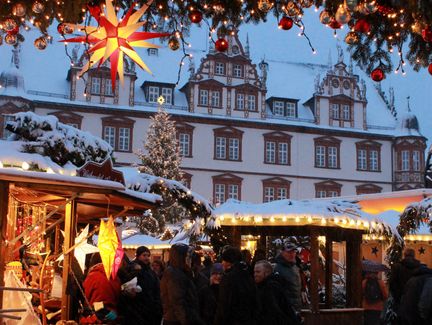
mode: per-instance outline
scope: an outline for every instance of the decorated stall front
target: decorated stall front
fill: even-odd
[[[361,307],[361,283],[362,257],[361,250],[362,236],[367,233],[400,240],[395,229],[382,222],[379,218],[375,218],[361,210],[360,206],[349,201],[339,200],[326,201],[314,200],[299,201],[283,200],[260,204],[254,204],[230,200],[215,210],[215,217],[208,220],[207,227],[212,229],[214,242],[226,240],[236,246],[241,247],[242,241],[246,242],[251,239],[256,240],[257,248],[265,248],[269,236],[277,237],[288,236],[308,236],[310,245],[310,309],[302,310],[307,324],[362,324],[363,314]],[[333,253],[333,247],[335,242],[344,243],[346,252],[345,256],[346,262],[345,282],[346,290],[346,304],[344,308],[333,309],[333,273],[334,268]],[[324,272],[325,299],[324,304],[320,304],[319,293],[319,280]],[[324,269],[320,264],[320,255],[324,257]],[[320,241],[323,245],[323,253],[319,251]]]

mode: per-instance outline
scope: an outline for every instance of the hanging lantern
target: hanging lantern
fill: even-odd
[[[268,0],[259,0],[258,5],[258,9],[262,12],[267,13],[273,7],[273,3]]]
[[[349,11],[342,5],[340,5],[335,15],[335,18],[337,22],[341,24],[345,24],[349,22],[351,18],[351,15]]]
[[[385,75],[382,69],[380,68],[376,68],[371,72],[371,76],[370,74],[372,80],[378,82],[382,81],[384,79]]]
[[[348,33],[345,38],[345,42],[350,45],[357,44],[359,41],[359,37],[357,33],[352,31]]]
[[[215,45],[216,50],[220,52],[225,52],[228,48],[228,41],[223,38],[218,38],[220,39],[216,40]]]
[[[328,25],[330,23],[331,19],[332,19],[330,14],[327,10],[323,10],[320,14],[319,18],[321,23],[325,25]]]
[[[178,50],[180,47],[180,43],[176,36],[172,36],[169,40],[168,44],[170,49],[174,51]]]
[[[37,14],[39,14],[43,12],[45,8],[45,7],[41,2],[37,1],[35,1],[32,6],[32,11]]]
[[[11,45],[15,45],[17,42],[17,36],[12,34],[6,34],[4,39],[6,44]]]
[[[42,50],[46,49],[47,45],[47,41],[45,37],[43,36],[41,36],[34,41],[34,45],[38,50]]]
[[[358,20],[357,20],[354,26],[354,30],[361,33],[368,33],[370,30],[370,24],[364,19],[360,19]]]
[[[8,32],[14,30],[17,26],[17,24],[15,20],[11,18],[9,18],[5,20],[3,24],[5,31]]]
[[[378,7],[376,3],[376,1],[368,1],[370,2],[365,2],[364,5],[363,5],[366,12],[366,13],[371,14],[377,11]]]
[[[21,3],[18,3],[14,5],[12,9],[12,14],[15,16],[21,17],[25,15],[26,11],[26,7]]]
[[[331,18],[331,20],[329,24],[327,25],[331,28],[336,30],[337,29],[343,28],[342,27],[342,26],[338,21],[337,22],[335,18]]]
[[[289,17],[285,16],[280,19],[278,26],[280,29],[287,30],[291,29],[293,25],[293,19],[292,19]]]
[[[285,11],[287,15],[291,17],[295,17],[301,14],[301,9],[293,2],[289,2],[286,6]]]
[[[432,30],[431,26],[426,26],[422,31],[422,37],[425,42],[432,42]]]
[[[356,9],[358,2],[357,0],[346,0],[346,4],[347,8],[351,11],[354,11]]]
[[[203,16],[201,12],[197,10],[191,10],[188,16],[191,22],[194,23],[198,24],[199,23],[202,21]]]
[[[310,8],[313,4],[313,0],[300,0],[299,3],[302,8]]]
[[[430,75],[431,74],[432,76],[432,63],[430,63],[428,67],[428,71]],[[1,41],[0,43],[1,45]]]

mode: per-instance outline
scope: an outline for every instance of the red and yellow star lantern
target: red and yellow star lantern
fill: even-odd
[[[110,59],[112,88],[114,92],[116,81],[117,72],[118,73],[120,81],[124,85],[124,56],[125,54],[144,70],[151,74],[150,70],[137,53],[133,47],[154,48],[161,47],[146,41],[146,40],[154,38],[169,36],[169,33],[137,32],[146,22],[138,22],[154,0],[149,1],[137,11],[133,12],[134,5],[128,10],[122,19],[118,20],[116,12],[111,0],[106,0],[105,11],[103,12],[89,8],[89,12],[96,20],[99,24],[99,26],[68,25],[74,28],[85,33],[85,35],[61,41],[64,42],[87,43],[91,46],[88,51],[90,56],[89,62],[86,63],[78,75],[80,77],[92,67],[97,64],[100,66],[108,59]]]

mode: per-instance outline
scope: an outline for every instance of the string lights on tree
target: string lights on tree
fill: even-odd
[[[406,1],[394,0],[239,0],[232,1],[224,0],[155,0],[142,18],[144,31],[166,32],[176,36],[179,45],[171,37],[169,47],[174,50],[182,48],[184,55],[181,66],[185,57],[190,57],[186,50],[190,45],[186,40],[192,24],[204,24],[209,27],[210,35],[224,26],[231,25],[236,28],[244,23],[259,23],[267,20],[269,16],[275,16],[280,26],[283,17],[289,17],[301,30],[300,36],[306,36],[302,16],[309,14],[313,5],[319,13],[319,18],[321,22],[336,31],[345,26],[339,33],[345,33],[344,37],[350,48],[353,60],[369,74],[379,66],[385,75],[392,71],[405,73],[404,67],[407,62],[416,70],[428,67],[432,61],[432,13],[429,0]],[[78,24],[91,14],[103,10],[104,0],[76,0],[72,1],[50,0],[8,0],[1,3],[0,10],[0,44],[14,45],[24,41],[24,31],[33,26],[41,31],[43,37],[48,41],[54,35],[49,35],[48,28],[51,24],[66,23],[61,29],[69,24]],[[136,5],[141,7],[147,4],[147,0],[113,0],[116,11],[126,11]],[[41,50],[44,46],[38,41],[34,45]],[[214,42],[222,36],[218,35]],[[282,30],[288,27],[284,24]],[[397,65],[391,60],[397,60]]]

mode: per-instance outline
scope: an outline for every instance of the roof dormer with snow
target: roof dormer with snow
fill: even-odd
[[[367,116],[366,118],[367,106],[366,91],[364,86],[359,87],[359,76],[352,73],[352,69],[347,69],[347,65],[343,61],[343,54],[340,49],[338,61],[335,65],[330,66],[325,76],[322,80],[317,80],[313,97],[307,103],[314,113],[316,123],[320,125],[367,130]]]
[[[181,90],[185,93],[187,99],[190,112],[204,113],[206,114],[238,117],[265,118],[265,100],[266,90],[258,74],[257,67],[252,62],[249,56],[249,45],[244,49],[238,37],[237,30],[232,27],[228,36],[226,36],[229,45],[226,52],[217,52],[212,46],[206,56],[202,59],[199,67],[196,72],[192,73],[190,79]]]

